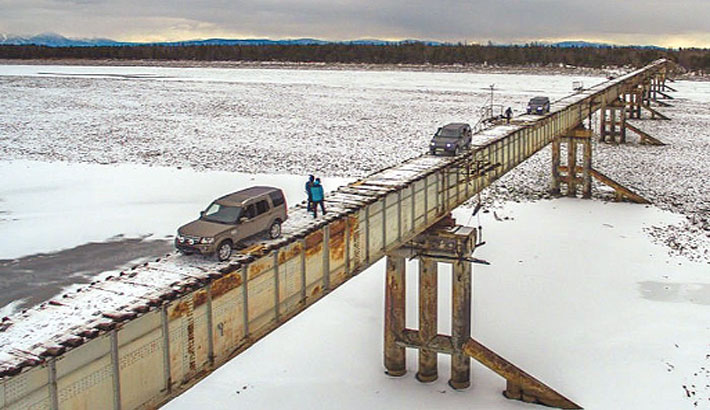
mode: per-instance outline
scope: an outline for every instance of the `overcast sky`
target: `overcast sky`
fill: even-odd
[[[96,37],[127,41],[166,41],[209,38],[213,37],[282,39],[308,37],[328,40],[373,39],[414,39],[462,42],[512,42],[578,40],[598,41],[622,44],[649,44],[678,47],[697,46],[710,47],[710,0],[510,0],[470,1],[434,0],[195,0],[0,0],[0,33],[25,35],[52,32],[71,37],[89,38]]]

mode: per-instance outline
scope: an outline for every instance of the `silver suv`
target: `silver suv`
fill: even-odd
[[[542,115],[550,112],[550,101],[548,97],[544,96],[537,96],[530,99],[526,110],[527,114]]]
[[[429,154],[434,155],[458,155],[463,151],[471,148],[472,136],[472,131],[470,125],[465,123],[451,123],[439,128],[430,142]]]
[[[287,205],[282,191],[277,188],[262,186],[256,186],[220,197],[209,205],[206,210],[202,211],[199,218],[179,228],[175,241],[176,248],[184,254],[199,253],[205,255],[215,254],[218,260],[223,261],[229,259],[233,249],[240,241],[268,230],[269,238],[275,239],[281,235],[281,224],[287,220]]]

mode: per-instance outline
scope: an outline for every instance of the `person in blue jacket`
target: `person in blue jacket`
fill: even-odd
[[[305,189],[307,196],[307,211],[310,212],[312,211],[313,202],[312,197],[311,189],[314,183],[315,179],[314,175],[310,174],[308,180],[305,185]]]
[[[325,216],[326,212],[324,205],[324,192],[323,187],[321,184],[320,178],[316,178],[313,184],[310,189],[310,193],[312,202],[312,210],[314,218],[317,218],[317,207],[320,205],[322,211]]]

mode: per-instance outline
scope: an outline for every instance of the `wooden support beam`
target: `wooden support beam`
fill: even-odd
[[[641,139],[641,143],[645,144],[661,146],[668,145],[652,136],[633,125],[627,122],[626,126],[630,130],[638,134]]]
[[[560,138],[558,137],[552,141],[551,174],[551,178],[550,193],[556,196],[560,195],[560,175],[559,171],[560,163],[560,157],[561,145]]]
[[[592,168],[591,175],[598,180],[606,185],[610,186],[615,190],[616,194],[616,199],[619,200],[626,199],[632,202],[644,204],[649,204],[650,202],[641,196],[635,193],[622,185],[596,170]]]
[[[664,83],[663,85],[663,89],[666,90],[674,92],[677,92],[677,90],[671,87]],[[669,79],[667,80],[671,81],[673,80]]]
[[[658,90],[657,93],[663,97],[663,98],[668,99],[674,99],[674,97],[662,91]]]
[[[641,106],[646,110],[649,111],[652,115],[652,119],[656,119],[654,118],[657,117],[663,120],[670,120],[670,118],[652,108],[649,105],[645,104]]]
[[[616,199],[621,200],[625,199],[631,202],[646,204],[650,204],[650,201],[649,201],[605,175],[594,169],[590,169],[590,175],[600,182],[614,189],[616,193]],[[568,166],[560,166],[560,172],[568,172]],[[577,165],[577,172],[582,172],[582,167]]]
[[[636,118],[641,118],[641,107],[643,100],[643,89],[641,88],[640,87],[634,95],[634,104],[633,117]]]
[[[589,132],[589,137],[583,141],[583,152],[582,175],[582,197],[586,199],[591,198],[592,192],[591,176],[592,162],[592,148],[591,129]]]
[[[567,148],[567,164],[568,168],[567,189],[567,197],[575,197],[577,190],[576,166],[577,148],[577,141],[573,138],[566,138]]]
[[[622,143],[626,143],[626,119],[627,115],[625,107],[623,107],[619,112],[620,117],[619,126],[619,143],[624,144]]]
[[[604,141],[607,133],[606,129],[607,119],[606,99],[604,95],[602,96],[599,114],[600,124],[599,130],[600,134],[600,141]]]
[[[507,398],[520,400],[533,403],[537,403],[564,409],[583,409],[578,405],[529,374],[519,368],[493,351],[471,338],[464,344],[463,349],[464,353],[479,362],[507,380],[507,385],[504,394]]]
[[[673,105],[661,100],[656,101],[656,102],[659,106],[666,107],[673,107]]]

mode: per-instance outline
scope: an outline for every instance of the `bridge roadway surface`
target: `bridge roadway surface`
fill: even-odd
[[[657,76],[664,75],[670,62],[660,59],[643,68],[552,102],[549,114],[542,116],[520,115],[508,124],[494,126],[474,134],[472,149],[453,158],[423,155],[373,174],[327,195],[327,216],[313,220],[302,203],[291,207],[281,238],[274,240],[255,239],[225,263],[211,262],[203,258],[171,255],[102,280],[6,319],[0,325],[0,407],[39,400],[80,409],[71,402],[82,393],[73,380],[78,372],[94,372],[86,369],[99,357],[113,362],[114,381],[94,378],[99,387],[106,382],[114,397],[113,408],[127,408],[163,402],[201,375],[232,357],[335,288],[420,233],[560,136],[576,127],[605,104]],[[126,356],[145,347],[131,345],[139,339],[120,336],[130,327],[143,328],[138,335],[156,334],[151,351],[162,365],[156,386],[132,387],[123,382],[132,371],[147,371]],[[105,346],[82,362],[73,355],[65,370],[60,364],[75,350],[98,345],[100,339]],[[22,376],[23,390],[13,392]],[[61,394],[70,388],[74,395]]]

